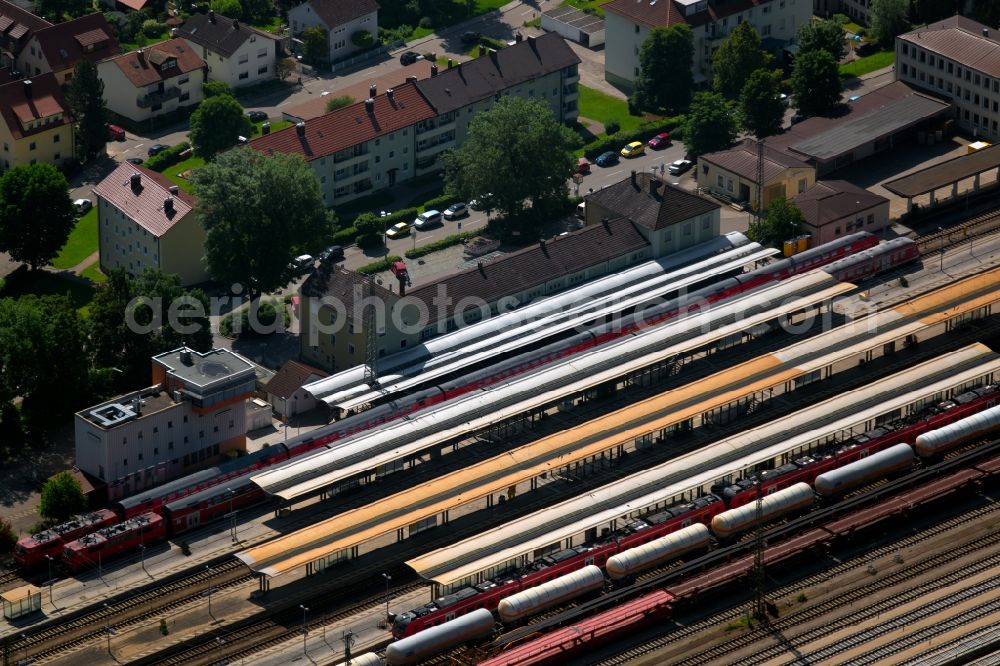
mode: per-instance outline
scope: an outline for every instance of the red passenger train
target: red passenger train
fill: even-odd
[[[165,523],[161,517],[154,513],[146,513],[114,525],[100,529],[66,545],[62,554],[62,562],[69,571],[76,573],[96,566],[100,563],[124,553],[137,550],[140,545],[155,544],[167,537]]]
[[[65,545],[88,533],[118,522],[119,518],[115,512],[106,509],[102,509],[91,513],[84,514],[37,534],[20,538],[14,548],[14,559],[18,566],[29,569],[44,565],[47,561],[47,557],[58,560]]]

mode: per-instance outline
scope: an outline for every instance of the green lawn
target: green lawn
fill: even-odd
[[[583,11],[587,9],[591,9],[595,10],[595,14],[601,18],[604,18],[604,12],[601,6],[611,0],[566,0],[561,4],[571,6]]]
[[[848,32],[854,34],[858,34],[863,28],[858,24],[853,22],[849,22],[845,24],[844,23],[843,28]]]
[[[280,34],[280,30],[284,23],[280,15],[276,15],[265,19],[260,20],[250,24],[254,27],[260,30],[274,34]]]
[[[618,121],[622,131],[630,131],[636,129],[644,121],[643,117],[629,115],[627,102],[579,84],[579,116],[595,120],[605,125],[612,120]]]
[[[205,161],[203,157],[194,156],[190,158],[164,170],[163,175],[186,192],[192,192],[192,185],[191,181],[178,175],[187,171],[196,169],[204,165]]]
[[[93,253],[98,250],[97,222],[97,209],[93,208],[80,218],[71,233],[66,244],[55,259],[50,263],[55,269],[70,269],[77,265]]]
[[[270,123],[272,133],[276,132],[282,129],[292,126],[294,123],[284,120],[271,120]],[[254,129],[253,136],[257,136],[261,135],[261,125],[266,121],[261,121],[254,124]]]
[[[99,261],[96,261],[81,272],[81,276],[90,280],[95,283],[102,283],[107,280],[107,276],[100,271],[99,265]]]
[[[153,38],[146,37],[144,43],[121,43],[120,45],[125,53],[137,50],[138,48],[148,46],[168,40],[170,37],[169,31],[164,31],[163,33]]]
[[[840,74],[842,78],[857,77],[889,66],[894,63],[895,50],[888,50],[886,51],[881,51],[840,66]]]
[[[0,298],[7,297],[18,297],[30,294],[41,296],[46,295],[68,295],[75,308],[82,310],[88,306],[93,297],[94,287],[80,280],[76,280],[40,269],[34,272],[21,268],[7,276],[0,291]]]

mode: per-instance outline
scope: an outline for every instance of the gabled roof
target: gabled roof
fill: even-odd
[[[17,5],[7,0],[0,0],[0,34],[5,36],[22,46],[26,44],[32,33],[51,26],[50,22],[23,9]],[[17,44],[11,44],[7,46],[14,46]],[[15,54],[19,53],[19,49]]]
[[[307,0],[313,10],[326,24],[328,29],[332,29],[378,10],[380,6],[376,0]]]
[[[393,90],[392,99],[385,93],[374,98],[372,114],[366,111],[366,102],[360,102],[334,111],[315,119],[303,122],[303,135],[299,134],[299,126],[293,126],[277,132],[257,138],[250,143],[251,147],[266,154],[281,153],[298,153],[308,161],[331,155],[337,152],[413,125],[420,121],[436,117],[437,113],[420,94],[413,83],[407,83]]]
[[[126,163],[119,166],[93,189],[96,194],[107,201],[156,237],[161,237],[192,210],[196,204],[196,199],[182,190],[172,193],[169,189],[174,185],[165,176],[141,166]],[[139,187],[134,190],[131,186],[131,176],[138,173],[140,177]],[[165,199],[172,197],[172,214],[165,211]]]
[[[194,14],[181,26],[177,28],[177,37],[186,39],[224,57],[231,57],[250,37],[277,40],[277,37],[211,11],[207,14]]]
[[[960,64],[983,72],[992,76],[1000,76],[1000,31],[960,15],[951,17],[901,35],[897,39],[911,44],[954,61]]]
[[[184,40],[175,38],[149,47],[117,56],[109,59],[118,67],[135,88],[139,88],[170,79],[204,67],[205,63]],[[175,65],[166,68],[162,66],[172,59]]]
[[[843,180],[816,181],[814,186],[792,198],[791,202],[800,208],[807,222],[814,227],[820,227],[828,223],[843,219],[882,204],[888,205],[888,199]]]
[[[601,8],[606,12],[611,12],[652,29],[658,27],[668,27],[672,25],[685,23],[693,27],[698,27],[747,10],[753,7],[769,3],[772,0],[709,0],[696,3],[692,1],[675,4],[675,0],[612,0]],[[689,14],[685,14],[683,4],[694,5]]]
[[[631,176],[588,196],[586,200],[595,202],[618,215],[651,230],[659,230],[719,209],[720,205],[672,185],[649,173],[633,171]]]
[[[0,85],[0,114],[15,140],[44,132],[60,126],[71,124],[72,118],[61,88],[54,74],[48,73],[26,80],[19,80]],[[48,118],[61,113],[61,120],[48,123],[32,129],[22,129],[22,123],[27,123]]]
[[[119,51],[119,45],[113,31],[102,13],[95,13],[37,31],[35,35],[46,61],[53,72],[59,72],[74,67],[80,60],[85,59],[94,62],[116,55]]]
[[[559,35],[551,32],[535,38],[529,37],[513,45],[460,64],[433,77],[417,82],[416,86],[440,115],[478,101],[492,97],[502,91],[528,81],[579,63],[580,59]]]
[[[265,387],[266,392],[284,399],[289,398],[305,384],[329,376],[326,372],[294,360],[288,360],[270,380]]]
[[[702,155],[698,160],[714,164],[751,182],[756,182],[757,150],[757,145],[755,140],[748,138],[734,148]],[[789,168],[812,168],[809,164],[802,160],[794,157],[783,151],[774,149],[765,142],[764,161],[764,182],[768,183]]]

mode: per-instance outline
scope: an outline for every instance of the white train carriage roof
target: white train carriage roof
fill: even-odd
[[[504,419],[550,403],[684,352],[753,328],[779,316],[806,308],[852,290],[852,285],[839,282],[822,272],[815,271],[650,330],[551,365],[541,371],[436,406],[373,432],[364,433],[344,441],[319,454],[259,473],[253,479],[264,491],[288,500],[315,493],[337,482],[407,457],[418,451]]]
[[[513,351],[561,332],[570,332],[591,321],[651,302],[665,294],[695,285],[712,275],[720,277],[728,273],[777,254],[777,250],[766,248],[746,252],[747,248],[758,247],[755,243],[685,268],[682,273],[691,272],[684,278],[674,278],[675,273],[631,286],[618,293],[613,300],[602,303],[586,303],[500,333],[494,337],[478,341],[466,348],[428,359],[415,374],[409,371],[381,378],[379,388],[337,403],[334,407],[349,410],[399,392],[412,389],[431,380],[465,368],[472,364],[491,359],[502,353]]]
[[[498,332],[580,304],[592,303],[595,299],[612,298],[622,289],[630,285],[659,277],[695,262],[748,245],[750,241],[741,233],[733,232],[687,249],[587,283],[578,287],[550,296],[538,299],[511,312],[503,314],[463,327],[458,330],[429,340],[423,344],[378,360],[380,375],[399,371],[414,364],[420,365],[427,359],[456,350],[460,350],[476,341],[493,336]],[[364,366],[357,366],[304,386],[315,398],[331,405],[371,390],[364,379]]]
[[[423,577],[444,585],[450,585],[544,547],[685,494],[706,492],[715,481],[729,474],[735,474],[837,432],[852,429],[867,430],[877,417],[986,376],[1000,374],[1000,357],[981,344],[975,344],[856,390],[848,392],[770,424],[740,434],[559,504],[536,512],[477,536],[410,560],[406,563]]]

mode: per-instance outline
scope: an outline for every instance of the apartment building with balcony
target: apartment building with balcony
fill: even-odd
[[[98,64],[98,74],[104,84],[104,94],[108,110],[121,117],[137,122],[172,112],[179,108],[196,105],[203,99],[202,86],[205,80],[205,62],[184,39],[175,38],[149,47],[109,58]]]
[[[952,101],[955,123],[971,136],[985,138],[994,142],[1000,139],[1000,31],[963,16],[957,15],[898,36],[896,40],[896,79],[916,88],[924,90],[938,97]]]
[[[639,53],[642,45],[653,29],[678,24],[689,24],[694,36],[694,54],[693,73],[696,82],[711,80],[711,57],[736,26],[745,21],[753,25],[765,43],[784,45],[792,42],[798,29],[811,19],[813,8],[812,0],[613,0],[603,6],[605,14],[605,78],[614,85],[626,90],[631,90],[640,71]]]
[[[60,86],[54,74],[48,73],[31,79],[15,80],[0,85],[0,172],[19,166],[44,162],[60,168],[68,167],[74,162],[74,133],[73,118]]]
[[[559,35],[549,34],[536,38],[528,38],[502,50],[485,53],[480,58],[440,71],[433,65],[430,78],[420,81],[412,80],[380,94],[376,86],[370,86],[368,99],[252,141],[250,146],[265,153],[299,153],[307,160],[319,180],[326,205],[332,207],[441,168],[440,154],[461,145],[474,114],[488,109],[504,94],[544,100],[559,119],[570,123],[578,117],[578,57]]]

